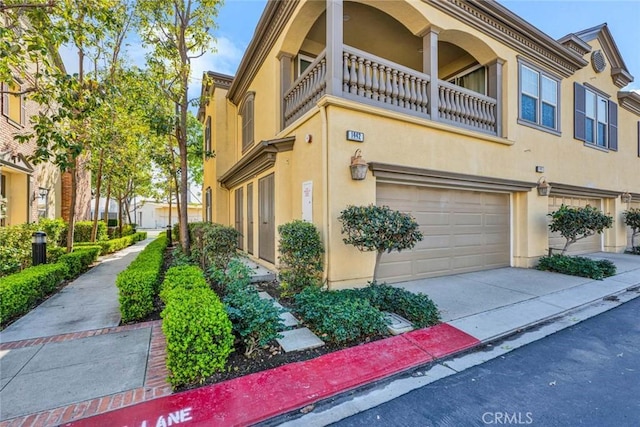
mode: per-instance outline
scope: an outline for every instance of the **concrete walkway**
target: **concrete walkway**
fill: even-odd
[[[117,274],[126,268],[152,239],[149,238],[115,254],[99,258],[99,264],[79,277],[39,306],[0,332],[0,421],[59,407],[145,386],[153,325],[118,328],[120,317],[117,288],[115,282]]]

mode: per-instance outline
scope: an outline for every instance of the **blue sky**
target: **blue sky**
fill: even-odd
[[[567,34],[595,26],[606,22],[616,42],[628,69],[636,79],[627,89],[640,89],[640,0],[609,1],[605,0],[592,1],[586,0],[577,1],[555,0],[501,0],[500,3],[556,40]],[[215,33],[217,38],[217,53],[206,55],[194,68],[196,80],[204,69],[229,74],[234,74],[245,50],[249,43],[256,25],[265,6],[267,0],[226,0],[220,11],[217,21],[219,26]]]

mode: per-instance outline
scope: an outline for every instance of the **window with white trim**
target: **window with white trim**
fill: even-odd
[[[534,126],[555,131],[559,131],[559,80],[551,75],[531,66],[519,63],[519,116],[521,123],[534,125]]]
[[[25,110],[26,106],[25,104],[24,95],[20,93],[22,89],[20,83],[15,80],[11,82],[2,84],[2,114],[8,118],[8,119],[17,124],[24,125],[25,123]]]
[[[616,151],[618,147],[617,134],[617,104],[596,91],[577,83],[574,83],[574,138],[582,141],[587,144],[606,149]]]

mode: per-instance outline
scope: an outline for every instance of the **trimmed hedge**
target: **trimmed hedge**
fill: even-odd
[[[177,289],[188,290],[198,288],[210,288],[203,276],[202,270],[196,266],[192,265],[182,265],[180,266],[172,267],[167,270],[163,281],[161,285],[159,296],[166,305],[170,297],[170,293]]]
[[[166,235],[160,235],[157,239],[150,243],[125,270],[118,274],[116,282],[119,292],[119,298],[122,321],[126,323],[142,319],[152,312],[154,308],[154,298],[158,291],[158,284],[160,273],[163,263],[163,257],[167,244]]]
[[[0,324],[4,324],[16,317],[25,313],[32,307],[34,303],[43,298],[55,290],[62,281],[68,276],[69,269],[66,263],[58,263],[54,264],[45,264],[28,268],[18,273],[8,276],[0,278]]]
[[[576,256],[570,256],[559,254],[555,254],[550,256],[541,257],[537,266],[537,270],[556,272],[569,275],[591,278],[597,280],[601,280],[606,277],[612,276],[616,274],[616,267],[614,263],[608,260],[594,260],[589,258]]]
[[[90,264],[96,261],[100,251],[100,246],[86,246],[81,248],[75,249],[70,253],[67,253],[60,256],[58,263],[64,263],[68,269],[68,274],[65,278],[70,279],[77,276],[86,270]]]
[[[180,266],[169,269],[161,286],[166,305],[161,314],[163,320],[162,329],[167,341],[167,353],[166,364],[170,372],[169,381],[173,387],[195,383],[201,383],[215,372],[223,370],[229,355],[233,350],[234,338],[232,332],[232,326],[222,303],[216,294],[209,288],[200,269],[194,266]]]
[[[108,240],[98,241],[94,243],[92,242],[83,242],[75,243],[73,247],[99,246],[101,249],[100,255],[110,254],[132,245],[137,242],[147,239],[147,232],[138,232],[133,234],[125,236],[125,237]]]

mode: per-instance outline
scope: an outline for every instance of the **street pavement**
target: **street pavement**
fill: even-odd
[[[637,316],[640,311],[640,299],[635,299],[604,313],[480,365],[422,387],[407,394],[331,425],[342,427],[369,426],[478,426],[503,424],[553,426],[640,426],[640,323]]]

